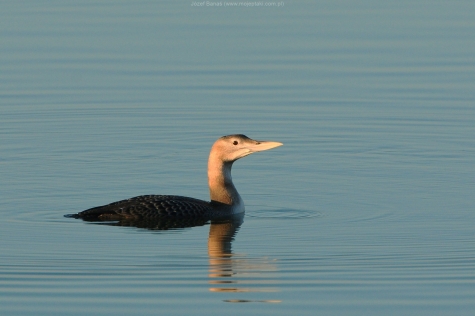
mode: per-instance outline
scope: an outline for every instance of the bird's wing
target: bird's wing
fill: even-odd
[[[71,216],[71,217],[82,218],[88,220],[106,220],[129,219],[145,219],[168,218],[180,218],[184,217],[191,218],[200,218],[211,212],[212,210],[208,202],[187,197],[167,195],[144,195],[128,199],[115,202],[102,206],[92,208]]]

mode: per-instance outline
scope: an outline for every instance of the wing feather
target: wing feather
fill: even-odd
[[[212,210],[208,202],[192,198],[179,196],[167,195],[143,195],[97,207],[89,209],[74,215],[71,217],[82,218],[88,220],[107,220],[130,219],[146,219],[169,218],[202,218],[207,216]]]

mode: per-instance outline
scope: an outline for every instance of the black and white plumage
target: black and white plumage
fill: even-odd
[[[89,221],[139,220],[144,221],[163,219],[175,219],[179,220],[188,219],[206,220],[223,218],[244,212],[244,204],[232,181],[231,170],[233,162],[252,153],[270,149],[283,145],[279,142],[261,141],[252,140],[243,134],[223,136],[212,145],[208,162],[208,181],[211,201],[209,202],[187,197],[171,195],[145,195],[132,198],[89,209],[76,214],[66,215],[67,217],[80,218]]]
[[[133,219],[153,220],[158,217],[175,218],[179,217],[196,218],[208,217],[207,214],[211,213],[212,209],[207,202],[200,200],[186,197],[169,195],[144,195],[128,199],[115,202],[102,206],[95,207],[70,216],[70,217],[81,218],[88,220],[110,220]]]

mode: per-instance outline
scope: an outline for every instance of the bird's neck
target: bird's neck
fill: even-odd
[[[208,164],[208,179],[211,202],[216,202],[232,206],[233,212],[240,212],[244,211],[244,206],[242,200],[233,183],[231,175],[232,162],[225,162],[211,155]]]

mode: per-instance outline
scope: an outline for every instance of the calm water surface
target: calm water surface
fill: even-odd
[[[63,2],[59,1],[3,2],[0,6],[0,263],[0,315],[186,315],[242,315],[473,315],[475,300],[475,8],[473,1],[401,1],[390,5],[377,1],[283,1],[283,6],[197,7],[190,2],[104,1]],[[212,223],[185,229],[158,230],[95,224],[62,217],[66,214],[141,194],[178,194],[208,200],[206,169],[209,148],[218,136],[242,132],[250,137],[283,142],[285,146],[245,158],[234,165],[233,178],[248,209],[242,222]]]

